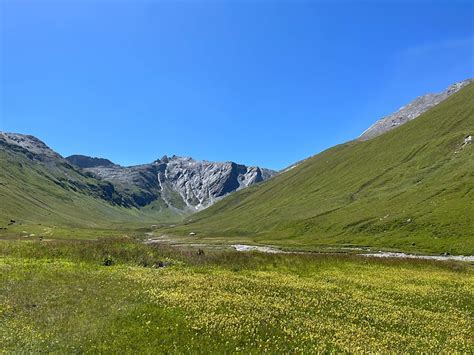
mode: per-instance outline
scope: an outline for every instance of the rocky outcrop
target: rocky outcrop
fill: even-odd
[[[196,211],[204,208],[230,193],[268,179],[276,173],[272,170],[255,167],[249,167],[231,162],[220,163],[195,160],[189,157],[166,156],[149,164],[127,167],[123,167],[112,163],[101,166],[84,167],[84,170],[115,184],[131,194],[138,206],[144,206],[156,200],[161,200],[169,207],[184,211]],[[72,159],[67,158],[72,163],[76,158]]]
[[[447,89],[440,93],[434,94],[428,94],[417,98],[407,105],[402,107],[396,112],[379,120],[365,131],[361,135],[358,139],[361,140],[367,140],[380,135],[416,118],[431,108],[437,105],[450,96],[474,81],[474,79],[469,79],[450,85]]]
[[[274,175],[274,171],[257,167],[249,167],[231,162],[219,163],[204,161],[197,161],[190,158],[172,156],[172,158],[165,158],[154,162],[159,168],[158,180],[164,190],[169,189],[177,193],[188,207],[196,209],[201,209],[210,205],[220,198],[232,192],[236,191],[267,179]]]

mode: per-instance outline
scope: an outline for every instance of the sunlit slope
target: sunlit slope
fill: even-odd
[[[351,142],[331,148],[307,160],[298,166],[264,183],[231,195],[213,206],[189,218],[185,224],[171,231],[178,233],[197,232],[199,237],[212,237],[293,246],[313,247],[335,245],[375,246],[405,250],[462,253],[474,253],[474,144],[463,145],[465,138],[474,134],[474,85],[471,84],[418,118],[388,133],[366,142]]]

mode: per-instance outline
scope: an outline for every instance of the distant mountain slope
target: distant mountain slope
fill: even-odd
[[[365,140],[373,138],[410,121],[416,118],[431,108],[437,105],[472,82],[474,81],[474,79],[468,79],[449,86],[447,89],[440,93],[434,94],[428,94],[417,98],[413,101],[401,108],[396,112],[379,120],[373,125],[363,132],[359,138],[361,140]]]
[[[417,118],[396,129],[367,141],[354,141],[336,146],[304,161],[295,167],[262,184],[237,192],[203,211],[188,218],[185,224],[167,231],[171,233],[197,232],[197,236],[245,242],[305,247],[332,246],[368,246],[407,250],[474,254],[474,146],[471,142],[474,135],[474,84],[470,84]]]
[[[27,223],[47,222],[52,224],[85,225],[94,226],[110,224],[118,220],[126,219],[130,220],[138,218],[133,210],[133,200],[128,196],[120,192],[110,182],[99,180],[73,166],[52,150],[40,140],[32,136],[0,132],[0,227],[4,226],[10,219]]]
[[[72,155],[66,158],[71,164],[84,169],[86,168],[103,167],[111,167],[116,165],[108,159],[92,157],[81,155]]]
[[[48,147],[45,143],[33,136],[13,133],[0,132],[0,229],[11,219],[20,220],[25,223],[41,223],[84,226],[110,226],[117,222],[142,222],[147,221],[160,222],[175,221],[212,203],[218,199],[233,191],[268,178],[273,172],[258,168],[250,168],[232,163],[220,163],[198,162],[188,158],[166,158],[147,165],[124,168],[106,159],[75,156],[65,159]]]
[[[162,200],[168,206],[177,210],[190,213],[204,208],[230,193],[268,179],[277,172],[257,167],[249,167],[231,162],[220,163],[218,162],[198,161],[191,158],[173,156],[169,158],[165,156],[152,163],[128,167],[123,167],[115,164],[108,160],[75,155],[65,158],[70,162],[99,177],[104,180],[111,182],[130,195],[138,206],[145,206],[158,199]]]

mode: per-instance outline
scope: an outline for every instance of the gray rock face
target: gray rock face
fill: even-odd
[[[166,156],[152,163],[137,166],[125,167],[117,165],[94,166],[84,167],[85,170],[103,179],[118,185],[130,193],[138,205],[144,206],[156,200],[160,199],[169,207],[180,210],[190,212],[199,210],[209,206],[231,192],[236,191],[267,179],[276,174],[274,171],[257,167],[249,167],[231,162],[220,163],[195,160],[191,158],[174,156],[170,158]],[[72,161],[69,156],[66,160]]]
[[[256,167],[249,167],[231,162],[219,163],[204,161],[197,161],[190,158],[176,157],[174,156],[170,159],[160,160],[155,162],[159,167],[158,180],[163,190],[170,189],[179,194],[188,207],[198,209],[205,208],[219,199],[232,192],[249,186],[267,179],[274,175],[274,171],[263,169]]]
[[[428,94],[417,98],[407,105],[402,107],[396,112],[379,120],[365,131],[361,135],[358,139],[361,140],[367,140],[373,138],[393,129],[407,122],[416,118],[431,108],[442,102],[450,96],[474,81],[474,79],[469,79],[450,85],[447,89],[440,93],[434,94]]]

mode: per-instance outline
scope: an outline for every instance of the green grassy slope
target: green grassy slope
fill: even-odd
[[[83,173],[61,160],[47,159],[27,153],[19,149],[15,150],[4,144],[0,150],[0,229],[0,236],[21,233],[25,230],[29,233],[38,233],[47,236],[54,234],[61,234],[60,227],[65,227],[64,234],[70,232],[71,228],[88,229],[107,229],[112,230],[133,228],[158,221],[178,220],[180,217],[165,207],[158,204],[149,206],[145,210],[140,210],[129,205],[125,196],[114,190],[111,184],[96,179]],[[14,219],[16,223],[8,226],[10,219]],[[90,236],[98,233],[90,231]],[[52,232],[51,227],[55,227],[56,231]],[[78,236],[82,233],[77,231]]]
[[[372,246],[410,251],[465,253],[474,254],[474,145],[470,144],[461,149],[465,136],[474,135],[474,85],[472,84],[415,120],[372,140],[364,142],[354,141],[331,148],[305,161],[293,169],[257,186],[251,187],[230,196],[202,212],[190,217],[185,224],[167,231],[177,234],[195,231],[202,239],[227,240],[304,247],[335,246]]]

